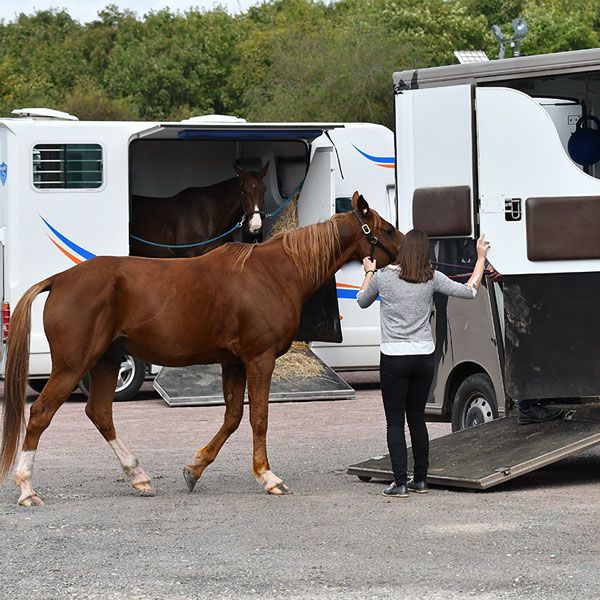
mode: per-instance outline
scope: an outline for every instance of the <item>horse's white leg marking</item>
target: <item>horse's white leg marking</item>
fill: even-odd
[[[256,233],[261,229],[262,225],[261,215],[256,212],[251,217],[249,224],[249,228],[252,233]],[[254,205],[254,211],[259,211],[258,206]]]
[[[150,480],[140,465],[138,460],[121,439],[117,436],[115,439],[108,442],[115,453],[121,464],[123,470],[126,475],[132,479],[132,486],[139,491],[146,495],[154,495],[154,491],[150,485]]]
[[[263,485],[266,492],[275,495],[281,495],[290,493],[288,486],[278,477],[271,471],[269,470],[260,473],[255,473],[255,476],[259,484]]]
[[[13,479],[16,485],[20,487],[21,491],[20,497],[18,501],[19,505],[28,507],[31,506],[43,506],[43,502],[32,488],[31,481],[33,467],[36,451],[33,450],[29,451],[21,451],[18,458],[17,464],[14,471]]]

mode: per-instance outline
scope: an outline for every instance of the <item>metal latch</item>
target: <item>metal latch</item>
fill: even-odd
[[[511,198],[505,200],[505,220],[511,222],[520,221],[522,217],[522,198]]]
[[[511,469],[510,467],[502,466],[503,467],[498,467],[493,471],[497,473],[502,473],[503,475],[508,476],[511,474]]]

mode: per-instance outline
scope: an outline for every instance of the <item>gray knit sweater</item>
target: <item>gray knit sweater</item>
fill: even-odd
[[[424,283],[409,283],[399,278],[398,267],[392,265],[376,272],[372,277],[367,288],[357,294],[357,302],[361,308],[368,308],[379,296],[381,303],[380,311],[381,327],[381,350],[384,354],[397,355],[420,354],[429,354],[435,350],[430,322],[430,317],[434,292],[465,299],[475,298],[476,290],[461,283],[456,282],[436,270],[432,279]]]

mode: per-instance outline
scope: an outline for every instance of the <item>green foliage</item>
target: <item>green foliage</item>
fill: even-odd
[[[528,54],[577,49],[600,45],[600,6],[597,0],[289,0],[267,0],[234,17],[221,8],[176,14],[167,9],[141,16],[109,4],[94,21],[83,25],[73,20],[65,10],[40,11],[32,15],[19,15],[13,23],[0,22],[0,115],[8,115],[14,107],[43,106],[69,111],[85,119],[178,119],[205,113],[227,113],[261,120],[314,120],[371,121],[392,125],[391,75],[396,70],[453,63],[453,50],[483,49],[495,57],[499,46],[489,32],[491,24],[499,24],[508,35],[512,18],[526,16],[530,31],[521,49]]]
[[[600,14],[600,7],[597,0],[527,0],[524,13],[529,25],[529,34],[523,44],[523,51],[528,54],[539,54],[588,48],[600,45],[598,18]]]

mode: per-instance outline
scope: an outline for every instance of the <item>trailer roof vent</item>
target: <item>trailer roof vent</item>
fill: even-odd
[[[58,120],[79,121],[78,117],[65,112],[55,110],[46,108],[24,108],[12,110],[12,113],[21,117],[25,117],[37,119],[53,119]]]
[[[195,116],[188,119],[182,120],[181,123],[190,124],[229,124],[244,123],[248,122],[244,119],[236,116],[215,114],[211,114],[209,115]]]

